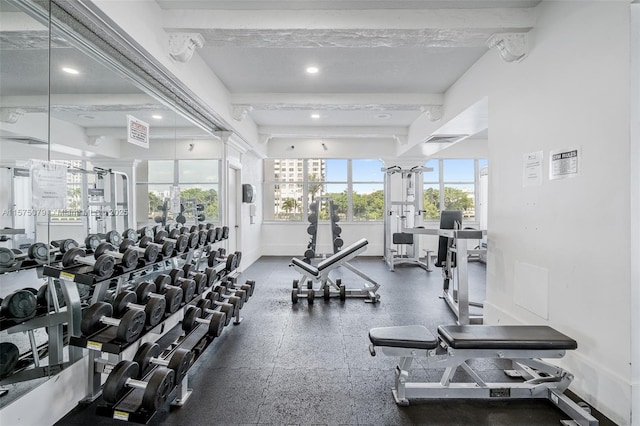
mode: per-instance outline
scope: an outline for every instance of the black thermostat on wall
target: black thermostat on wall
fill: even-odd
[[[242,187],[242,202],[245,203],[254,203],[256,198],[256,189],[254,185],[248,184],[243,184]]]

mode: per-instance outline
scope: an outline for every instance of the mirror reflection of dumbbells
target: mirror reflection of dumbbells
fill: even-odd
[[[182,323],[183,330],[188,334],[200,324],[204,324],[208,326],[207,333],[208,336],[214,338],[220,336],[226,323],[226,314],[220,311],[212,311],[210,319],[205,319],[206,313],[201,309],[191,305],[186,311]]]
[[[146,281],[139,284],[138,285],[135,291],[137,298],[137,302],[140,304],[147,304],[151,298],[161,298],[165,300],[166,312],[168,314],[172,314],[178,311],[182,303],[183,297],[183,288],[171,286],[171,288],[167,288],[164,294],[157,293],[157,287],[154,282]]]
[[[115,259],[119,259],[121,264],[123,268],[128,269],[136,267],[138,263],[139,253],[134,248],[130,247],[123,252],[116,250],[112,244],[107,242],[101,242],[96,248],[94,252],[94,256],[97,260],[101,256],[105,254],[112,256]]]
[[[20,354],[19,349],[14,343],[8,342],[0,342],[0,378],[5,378],[12,374],[16,368],[18,364]]]
[[[136,240],[128,238],[125,238],[120,245],[119,248],[120,253],[125,253],[129,250],[133,250],[137,252],[139,257],[141,257],[148,263],[154,263],[160,253],[160,245],[154,244],[148,245],[144,248],[136,246]]]
[[[130,343],[134,341],[142,334],[146,320],[146,316],[144,310],[134,309],[128,309],[120,319],[113,318],[113,306],[105,302],[96,302],[87,308],[83,314],[81,324],[81,331],[84,336],[91,336],[107,326],[112,326],[116,327],[116,339],[123,342]]]
[[[80,248],[73,248],[63,254],[62,263],[63,267],[68,267],[80,265],[87,265],[93,267],[93,271],[97,276],[102,278],[111,276],[113,274],[115,266],[115,258],[108,254],[103,254],[97,257],[91,257],[87,256],[85,250]]]
[[[64,239],[62,240],[58,240],[52,241],[50,246],[42,242],[38,242],[31,245],[28,250],[28,256],[39,263],[43,264],[49,262],[53,262],[58,253],[63,254],[72,248],[79,247],[79,243],[72,239]]]
[[[162,292],[166,289],[174,287],[183,289],[183,299],[184,303],[189,303],[198,293],[197,292],[198,288],[196,283],[193,279],[184,278],[184,271],[181,269],[172,269],[168,275],[164,274],[158,275],[154,281],[160,292]]]
[[[192,364],[194,357],[191,351],[181,348],[175,349],[169,357],[161,358],[162,351],[159,345],[156,343],[147,342],[142,344],[134,356],[133,361],[137,363],[139,367],[139,373],[136,379],[141,379],[148,374],[151,369],[155,366],[159,366],[166,367],[174,372],[175,384],[177,385],[182,382]]]
[[[85,247],[89,250],[95,251],[98,246],[101,242],[106,242],[110,243],[114,246],[118,246],[122,241],[122,237],[119,232],[113,230],[103,234],[89,234],[85,239]]]
[[[38,306],[36,294],[38,292],[34,289],[27,288],[23,289],[17,290],[0,299],[0,313],[3,318],[20,321],[34,317]]]
[[[219,307],[221,312],[223,312],[226,316],[224,326],[229,325],[233,317],[235,318],[234,323],[235,325],[239,324],[242,320],[239,315],[240,308],[238,303],[228,303],[223,300],[217,292],[210,292],[205,295],[207,296],[197,302],[196,307],[200,308],[203,316],[215,312],[214,308]]]
[[[116,318],[122,317],[128,310],[136,309],[144,311],[146,318],[146,324],[151,327],[153,327],[160,323],[164,318],[166,307],[166,301],[164,297],[151,297],[143,304],[136,303],[138,299],[136,293],[132,291],[124,291],[119,293],[113,302],[113,311]]]
[[[140,367],[136,362],[124,360],[119,362],[114,368],[107,378],[104,384],[102,394],[103,399],[110,404],[115,404],[122,400],[131,389],[140,389],[144,390],[142,401],[142,407],[149,411],[154,412],[165,403],[175,384],[175,374],[173,370],[163,367],[159,367],[154,370],[149,377],[148,381],[138,380],[134,378],[139,376]]]

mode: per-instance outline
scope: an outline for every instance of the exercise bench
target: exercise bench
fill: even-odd
[[[309,303],[313,303],[314,297],[322,297],[327,300],[334,296],[344,300],[348,297],[359,298],[364,298],[365,302],[374,303],[379,302],[379,295],[376,293],[380,285],[348,262],[367,249],[368,241],[363,238],[322,261],[316,267],[298,258],[293,258],[289,266],[293,268],[300,273],[301,277],[293,282],[292,301],[295,305],[299,298],[306,297]],[[339,277],[335,281],[328,275],[342,265],[366,281],[362,288],[347,289]],[[313,288],[313,283],[319,283],[318,289]],[[306,281],[307,289],[300,288]]]
[[[391,390],[395,401],[398,405],[408,405],[411,399],[478,399],[497,400],[520,399],[548,399],[570,417],[573,421],[561,421],[566,425],[577,425],[595,426],[599,423],[590,413],[587,405],[583,403],[577,404],[564,393],[574,378],[571,373],[541,359],[562,358],[567,350],[577,349],[577,343],[572,339],[548,326],[504,325],[451,325],[439,326],[437,339],[426,327],[419,325],[372,328],[369,332],[371,356],[376,356],[376,349],[380,349],[384,355],[401,357],[395,372],[395,387]],[[504,372],[512,379],[497,383],[486,383],[467,362],[474,359],[500,359],[510,361],[513,369]],[[409,382],[409,372],[412,362],[415,357],[426,358],[426,368],[445,369],[439,382]],[[454,374],[460,367],[472,378],[473,382],[453,382]]]

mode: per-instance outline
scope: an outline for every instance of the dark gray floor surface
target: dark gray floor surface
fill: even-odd
[[[439,269],[430,273],[414,266],[399,266],[391,273],[380,258],[362,257],[351,263],[381,283],[379,304],[369,304],[360,299],[317,301],[310,306],[305,299],[293,306],[290,298],[292,282],[299,275],[288,265],[290,257],[263,257],[242,273],[240,283],[250,278],[256,281],[256,292],[241,311],[244,321],[238,326],[228,326],[220,337],[212,343],[189,371],[189,385],[194,392],[183,408],[165,408],[152,419],[153,424],[189,425],[225,424],[354,424],[389,425],[412,424],[449,425],[557,425],[567,417],[547,401],[417,401],[406,407],[396,406],[391,394],[397,358],[380,355],[373,357],[368,352],[368,329],[379,326],[422,324],[434,332],[437,325],[455,323],[454,316],[441,298],[442,281]],[[123,424],[123,422],[95,415],[95,404],[75,410],[60,421],[59,425],[80,424]],[[482,300],[484,291],[484,266],[471,263],[470,267],[472,299]],[[485,378],[504,381],[506,377],[496,364],[486,362],[473,365]],[[427,370],[419,360],[411,369],[412,378],[436,381],[441,371]],[[361,279],[343,268],[334,276],[344,275],[343,283],[349,287],[363,284]]]

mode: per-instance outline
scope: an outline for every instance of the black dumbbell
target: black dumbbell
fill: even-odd
[[[140,239],[146,236],[147,237],[154,239],[153,238],[155,234],[154,230],[152,226],[144,226],[146,227],[139,228],[137,231],[138,239]]]
[[[145,235],[139,240],[138,246],[145,249],[150,246],[155,245],[163,256],[170,257],[173,253],[175,248],[175,244],[170,241],[166,241],[162,244],[158,244],[154,242],[154,238]]]
[[[166,302],[165,298],[149,298],[145,304],[137,304],[137,294],[132,291],[123,291],[116,297],[112,304],[113,306],[114,316],[117,318],[122,317],[129,309],[136,309],[144,311],[146,318],[146,324],[152,327],[158,324],[163,320],[166,308]]]
[[[163,294],[156,293],[157,285],[153,282],[145,281],[138,285],[135,291],[137,298],[137,302],[140,304],[146,304],[151,298],[160,298],[165,299],[166,313],[171,314],[175,313],[180,308],[183,298],[183,291],[181,288],[177,287],[168,288],[166,292]]]
[[[204,290],[204,289],[211,286],[215,281],[216,274],[214,270],[210,268],[206,268],[205,272],[201,272],[194,270],[195,266],[192,264],[185,264],[183,267],[184,277],[192,279],[196,282],[196,293],[201,294]]]
[[[154,263],[157,259],[160,252],[160,248],[157,244],[148,245],[144,248],[135,245],[135,240],[127,238],[125,238],[120,245],[119,248],[120,253],[127,253],[128,250],[133,250],[137,252],[138,256],[142,256],[144,260],[150,263]]]
[[[144,330],[145,320],[146,320],[144,311],[136,309],[129,310],[119,319],[113,318],[113,308],[111,304],[104,302],[96,302],[84,311],[81,323],[81,330],[84,336],[88,336],[93,334],[101,329],[105,326],[113,326],[117,327],[116,335],[118,340],[129,343],[135,341]]]
[[[48,284],[44,284],[38,289],[36,297],[38,305],[42,307],[46,307],[47,311],[52,304],[50,298],[50,294]],[[60,286],[59,282],[56,282],[55,286],[56,294],[56,298],[58,302],[58,307],[62,307],[66,305],[66,302]]]
[[[238,290],[242,290],[246,292],[248,302],[248,298],[252,296],[255,288],[255,280],[248,280],[243,284],[238,284],[236,278],[227,278],[224,286],[229,289]]]
[[[186,333],[190,333],[200,323],[208,325],[207,335],[211,337],[220,337],[226,322],[226,314],[219,311],[213,311],[210,319],[203,319],[203,311],[199,308],[194,306],[190,306],[185,313],[182,323],[182,328]]]
[[[184,278],[184,272],[180,269],[173,269],[170,273],[170,275],[162,274],[158,275],[154,281],[159,292],[163,292],[171,288],[180,288],[183,292],[183,302],[188,303],[196,296],[197,285],[194,280]]]
[[[19,351],[18,347],[14,344],[10,342],[0,342],[0,378],[6,377],[13,373],[18,363],[19,357]]]
[[[28,250],[28,257],[40,263],[46,263],[52,261],[57,253],[64,253],[72,248],[79,247],[79,245],[74,239],[65,239],[52,242],[51,246],[41,242],[38,242],[31,244]],[[57,246],[53,244],[57,242]]]
[[[85,239],[85,247],[90,250],[96,250],[99,244],[104,241],[110,243],[114,246],[118,246],[122,241],[122,237],[117,231],[113,230],[103,234],[89,234]]]
[[[228,226],[223,226],[222,229],[221,239],[227,239],[229,238],[229,234],[230,230]]]
[[[241,309],[243,305],[246,298],[246,292],[242,290],[238,290],[231,293],[227,287],[221,285],[217,285],[211,290],[219,295],[218,300],[222,301],[226,301]]]
[[[160,358],[161,352],[160,346],[156,343],[147,342],[140,346],[133,359],[139,366],[139,373],[137,378],[141,378],[148,374],[149,370],[155,365],[166,367],[174,371],[176,385],[181,383],[190,367],[194,357],[191,351],[181,348],[176,349],[172,354],[170,359],[164,358]]]
[[[238,316],[239,309],[237,303],[236,305],[220,301],[219,293],[214,292],[209,292],[206,297],[200,300],[195,306],[202,310],[202,315],[214,312],[212,307],[219,307],[221,312],[223,312],[226,316],[225,322],[225,326],[229,324],[232,318]]]
[[[237,268],[237,256],[235,253],[231,253],[227,256],[226,260],[226,264],[225,268],[228,273],[229,273],[233,271]]]
[[[147,382],[134,379],[139,376],[139,368],[138,364],[132,361],[123,360],[117,364],[107,378],[103,387],[102,397],[108,403],[115,404],[119,401],[126,395],[130,388],[144,389],[142,401],[142,407],[149,411],[154,412],[165,403],[175,384],[175,375],[174,371],[164,367],[159,367],[154,370]]]
[[[176,238],[170,238],[168,232],[162,229],[155,234],[154,242],[158,244],[162,244],[167,241],[173,243],[175,249],[178,253],[182,253],[186,250],[189,245],[189,237],[183,234],[179,234],[179,231],[173,234]]]
[[[117,251],[111,243],[105,242],[101,242],[96,248],[94,252],[94,256],[97,260],[101,256],[106,254],[111,256],[116,259],[120,259],[120,262],[123,267],[127,269],[132,268],[137,266],[139,256],[138,251],[131,247],[127,248],[124,252]]]
[[[84,249],[78,248],[73,248],[63,254],[62,262],[62,266],[67,267],[79,264],[91,265],[95,274],[100,277],[106,277],[112,275],[115,267],[115,260],[112,255],[104,254],[97,258],[87,257]]]
[[[0,304],[3,316],[13,319],[20,320],[31,317],[35,314],[37,307],[37,299],[36,297],[37,291],[30,289],[21,289],[13,292],[3,298]]]
[[[27,259],[27,254],[17,249],[11,249],[4,247],[0,247],[0,268],[4,268],[8,269],[18,267],[21,262]]]

